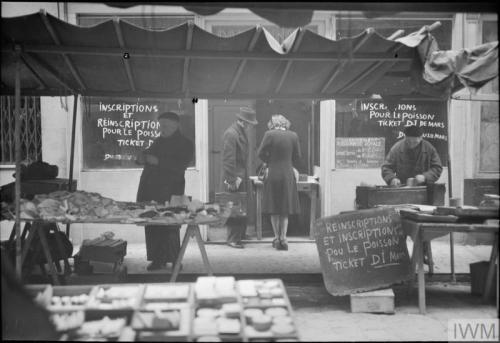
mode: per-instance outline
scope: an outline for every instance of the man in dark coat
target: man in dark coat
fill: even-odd
[[[417,185],[427,185],[428,198],[432,199],[433,185],[439,178],[442,172],[442,164],[436,149],[427,141],[422,138],[422,133],[420,128],[416,126],[409,126],[404,129],[405,137],[404,139],[395,143],[387,155],[386,160],[382,166],[382,176],[387,184],[391,186],[397,187],[401,186],[402,182],[406,183],[409,178],[415,178]],[[424,263],[429,264],[430,242],[424,242],[423,250],[424,254]]]
[[[438,180],[442,172],[442,164],[436,149],[427,141],[423,139],[421,129],[415,126],[411,126],[404,129],[405,137],[404,139],[395,143],[389,152],[384,163],[381,168],[382,176],[384,180],[388,185],[395,186],[399,186],[407,181],[408,178],[415,178],[418,184],[433,184]]]
[[[246,191],[246,184],[248,180],[247,165],[249,154],[249,148],[248,138],[245,132],[245,128],[249,125],[257,125],[256,112],[250,108],[242,107],[237,115],[237,120],[223,133],[223,153],[222,158],[223,164],[222,181],[226,190],[230,192],[242,192]],[[226,223],[228,230],[227,244],[232,247],[237,248],[243,248],[242,241],[245,235],[246,229],[246,218],[229,218]]]
[[[161,113],[158,118],[160,125],[161,136],[154,141],[152,145],[139,156],[138,163],[145,164],[141,177],[137,195],[137,202],[154,200],[160,204],[170,200],[172,195],[183,195],[185,187],[184,172],[193,158],[194,150],[193,142],[182,135],[179,129],[179,116],[173,112]],[[167,262],[174,263],[180,250],[179,224],[168,226],[145,226],[147,259],[152,262],[148,265],[147,270],[163,269]]]

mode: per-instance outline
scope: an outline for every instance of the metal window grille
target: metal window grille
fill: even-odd
[[[40,98],[31,96],[21,97],[21,158],[28,163],[42,159],[41,140],[41,121]],[[15,127],[15,96],[0,96],[0,104],[1,108],[0,119],[1,126],[0,131],[1,146],[0,153],[0,163],[5,164],[15,164],[15,139],[14,135]]]

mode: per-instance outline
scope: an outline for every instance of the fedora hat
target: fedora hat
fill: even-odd
[[[258,123],[256,119],[256,113],[253,109],[246,107],[241,107],[239,113],[236,114],[237,118],[238,118],[253,125],[259,124]]]

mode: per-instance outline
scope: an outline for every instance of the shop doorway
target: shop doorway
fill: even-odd
[[[215,197],[215,193],[224,191],[221,180],[222,168],[222,160],[223,142],[222,137],[225,131],[236,119],[236,113],[238,113],[240,107],[246,107],[255,108],[255,101],[247,100],[208,100],[208,106],[209,150],[209,197],[210,201],[214,201]],[[249,143],[251,147],[255,141],[255,129],[249,132]]]

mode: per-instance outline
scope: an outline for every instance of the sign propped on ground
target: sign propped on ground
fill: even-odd
[[[372,290],[391,285],[411,278],[412,274],[406,242],[406,236],[402,229],[400,215],[393,209],[367,209],[319,219],[316,223],[316,240],[324,282],[328,292],[333,295],[346,295],[359,292]]]

